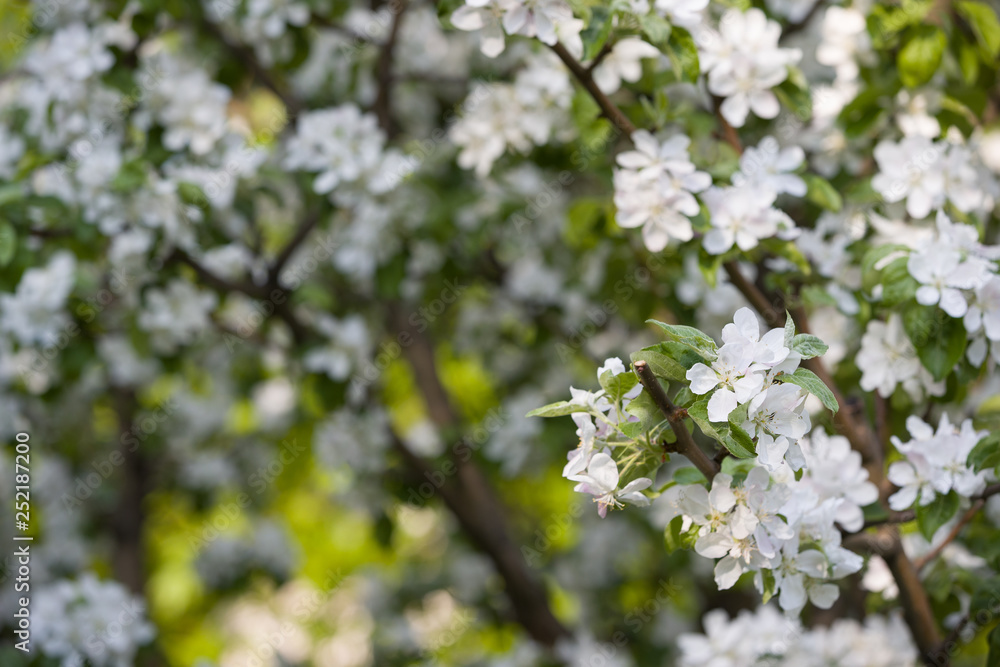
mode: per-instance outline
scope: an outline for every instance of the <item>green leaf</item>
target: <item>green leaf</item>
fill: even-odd
[[[700,74],[700,65],[697,47],[692,36],[686,29],[674,26],[671,31],[669,40],[664,47],[660,47],[662,51],[668,55],[673,71],[678,80],[691,83],[696,82]]]
[[[921,25],[909,30],[910,34],[897,56],[897,65],[901,80],[906,87],[913,88],[926,84],[933,76],[940,64],[947,42],[947,38],[944,32],[938,27],[929,25]]]
[[[707,484],[707,480],[701,471],[692,466],[685,466],[674,471],[673,480],[677,485],[703,484]]]
[[[750,453],[750,456],[756,457],[756,446],[753,440],[747,432],[730,416],[729,424],[730,434],[731,438],[738,444],[741,452]],[[743,458],[750,458],[748,456]]]
[[[810,334],[800,334],[792,337],[790,349],[800,354],[803,359],[807,359],[817,357],[822,355],[828,350],[828,346],[818,337]]]
[[[577,412],[588,412],[589,408],[583,405],[573,404],[567,401],[560,401],[537,408],[527,413],[525,417],[546,417],[544,418],[564,416]]]
[[[776,580],[772,570],[763,567],[760,571],[762,575],[762,604],[766,604],[774,595],[776,587]]]
[[[1000,432],[993,432],[981,439],[972,450],[967,459],[967,465],[973,469],[977,473],[985,469],[991,469],[1000,465]]]
[[[799,368],[791,375],[782,375],[777,378],[782,382],[794,384],[803,388],[820,399],[825,407],[835,413],[839,410],[839,406],[833,393],[817,375],[813,372],[803,368]]]
[[[806,198],[813,203],[822,208],[835,212],[840,211],[843,205],[843,200],[839,192],[825,179],[819,176],[812,174],[806,174],[804,177],[808,187]]]
[[[603,373],[599,379],[601,385],[604,389],[609,399],[613,403],[617,403],[621,400],[623,396],[638,384],[638,378],[633,372],[628,371],[615,375],[612,371],[608,370]]]
[[[612,25],[608,8],[599,5],[591,6],[591,18],[587,27],[580,34],[584,47],[583,61],[588,61],[595,57],[605,45],[611,33]]]
[[[27,193],[24,187],[21,183],[11,183],[6,185],[0,186],[0,206],[2,206],[23,199]]]
[[[980,46],[984,52],[984,62],[994,66],[996,60],[1000,55],[1000,19],[997,14],[997,10],[982,2],[967,0],[955,3],[958,13],[969,22]]]
[[[678,515],[668,525],[664,533],[665,546],[668,553],[672,553],[681,549],[687,549],[692,547],[697,538],[698,526],[694,525],[690,526],[687,532],[682,531],[682,527],[684,522],[684,517]]]
[[[786,309],[786,319],[784,325],[784,342],[785,346],[790,346],[795,336],[796,330],[794,320]]]
[[[661,50],[664,51],[672,32],[671,24],[664,18],[654,13],[652,13],[639,17],[639,22],[641,30],[647,37],[649,42]]]
[[[798,67],[790,66],[787,69],[787,77],[783,82],[773,89],[781,104],[787,108],[801,123],[810,119],[812,115],[812,97],[806,77]]]
[[[1000,624],[990,632],[988,639],[989,652],[987,658],[986,667],[1000,667]]]
[[[981,581],[973,592],[970,602],[969,609],[970,616],[975,619],[981,613],[986,612],[992,615],[1000,608],[1000,577],[995,576]]]
[[[663,414],[648,393],[643,391],[625,407],[625,412],[638,418],[639,422],[627,422],[621,426],[628,436],[636,439],[648,433],[665,421]],[[662,429],[660,436],[666,438],[668,442],[672,442],[673,433],[668,429]],[[637,430],[633,432],[627,431],[625,427],[630,427],[634,424]]]
[[[7,266],[14,258],[17,246],[17,235],[13,226],[8,221],[0,221],[0,267]]]
[[[937,382],[943,380],[963,357],[967,341],[966,332],[960,319],[952,318],[938,307],[914,305],[903,312],[903,324],[921,362]]]
[[[630,356],[632,363],[642,360],[646,362],[655,375],[668,380],[686,382],[686,373],[688,369],[680,362],[665,353],[666,349],[660,344],[634,352]]]
[[[695,350],[710,359],[715,359],[717,355],[717,346],[714,340],[706,334],[693,327],[681,325],[671,325],[650,319],[645,322],[656,324],[665,332],[669,340],[681,343]]]
[[[709,396],[691,405],[687,410],[689,415],[705,435],[714,439],[724,446],[730,453],[739,458],[756,458],[756,452],[751,439],[749,448],[746,443],[749,437],[744,431],[745,439],[733,435],[731,431],[731,424],[727,422],[714,423],[709,421],[707,413],[707,408]]]
[[[930,542],[939,528],[950,520],[959,509],[960,501],[958,494],[953,491],[945,495],[938,495],[930,504],[923,506],[918,505],[915,511],[918,528],[923,536]]]

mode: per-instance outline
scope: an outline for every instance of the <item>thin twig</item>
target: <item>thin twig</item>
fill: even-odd
[[[702,451],[694,441],[684,421],[687,411],[674,405],[645,361],[639,360],[634,363],[634,369],[640,383],[669,422],[677,440],[673,445],[673,449],[690,460],[708,480],[712,480],[719,471],[719,466]]]
[[[975,516],[985,505],[985,500],[979,499],[972,504],[972,505],[959,520],[945,538],[945,539],[933,548],[927,553],[914,561],[914,568],[919,572],[934,559],[952,542],[957,538],[961,531]]]

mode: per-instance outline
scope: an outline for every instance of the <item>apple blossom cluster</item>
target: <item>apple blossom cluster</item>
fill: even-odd
[[[744,573],[754,572],[754,585],[767,599],[775,594],[782,609],[797,614],[809,601],[821,608],[830,608],[839,596],[839,588],[832,582],[860,570],[863,563],[861,557],[841,546],[841,532],[836,522],[842,506],[846,503],[857,504],[839,489],[822,488],[807,481],[812,473],[809,469],[798,482],[787,465],[773,474],[760,465],[749,469],[741,481],[726,471],[715,475],[709,491],[701,484],[673,485],[666,490],[660,503],[667,508],[666,518],[682,517],[680,533],[693,539],[695,553],[715,561],[715,581],[720,590],[731,588]],[[870,488],[861,492],[870,495]],[[855,468],[853,476],[860,476]]]
[[[677,638],[681,654],[678,664],[683,667],[914,667],[918,664],[918,655],[903,621],[897,613],[890,616],[868,615],[863,624],[851,619],[838,619],[829,626],[802,627],[799,621],[780,614],[773,606],[764,605],[753,611],[744,610],[731,619],[724,610],[712,610],[703,617],[704,633],[686,633]]]
[[[28,269],[21,277],[16,290],[13,294],[0,294],[0,331],[14,337],[23,345],[41,344],[46,345],[52,344],[69,321],[64,309],[68,297],[74,284],[75,258],[70,252],[58,252],[53,255],[46,266]]]
[[[462,106],[464,113],[449,129],[449,139],[461,149],[457,161],[461,167],[474,170],[481,179],[489,174],[495,162],[509,150],[526,153],[536,146],[544,145],[554,138],[564,140],[573,136],[573,131],[567,129],[573,90],[566,69],[554,54],[542,52],[529,56],[524,67],[518,71],[512,84],[483,82],[475,84]]]
[[[152,640],[155,628],[146,620],[145,604],[117,582],[99,580],[88,572],[75,581],[61,580],[41,588],[32,600],[33,638],[46,656],[60,660],[64,666],[88,664],[98,667],[126,667],[133,665],[138,649]]]
[[[733,186],[713,186],[709,174],[696,168],[688,152],[690,140],[686,135],[677,134],[661,142],[645,130],[639,130],[631,136],[636,149],[618,154],[614,180],[617,225],[624,228],[642,227],[643,242],[651,252],[661,252],[670,242],[685,242],[695,237],[691,219],[702,212],[695,194],[699,194],[708,211],[710,226],[702,241],[705,250],[714,255],[721,255],[736,246],[745,251],[755,248],[761,240],[777,236],[784,239],[794,238],[799,231],[789,216],[773,205],[783,192],[800,198],[807,191],[804,181],[793,172],[803,163],[804,153],[798,146],[780,148],[775,137],[766,137],[756,146],[748,148],[740,158],[740,169],[732,177]]]
[[[939,496],[953,492],[962,497],[970,497],[982,492],[988,482],[995,481],[996,477],[992,469],[977,471],[968,465],[969,454],[977,444],[988,432],[975,430],[971,419],[964,420],[960,427],[952,424],[945,412],[941,418],[936,431],[917,416],[910,415],[905,423],[911,439],[904,443],[897,436],[892,437],[893,446],[904,456],[904,460],[891,463],[888,469],[888,479],[900,489],[887,500],[893,510],[904,510],[914,505],[927,506]]]
[[[617,155],[618,168],[614,172],[615,202],[617,209],[616,221],[619,226],[625,228],[642,227],[642,239],[651,252],[661,252],[671,240],[683,242],[692,239],[694,234],[690,218],[699,214],[700,208],[694,194],[706,190],[711,184],[711,178],[707,172],[698,171],[690,159],[688,148],[691,140],[685,135],[675,135],[662,142],[646,131],[640,129],[631,136],[636,149]]]
[[[884,398],[890,397],[898,386],[903,388],[914,401],[920,401],[926,396],[942,396],[946,389],[944,381],[936,381],[918,358],[917,353],[904,328],[902,317],[897,313],[891,313],[885,322],[874,319],[869,321],[861,340],[861,347],[855,359],[862,372],[860,387],[866,391],[876,391]]]
[[[207,586],[217,589],[224,589],[233,585],[253,572],[262,572],[279,581],[287,579],[294,563],[294,556],[285,531],[276,523],[262,520],[254,529],[252,535],[242,538],[224,534],[212,541],[198,554],[195,564],[198,574]]]
[[[690,391],[699,396],[708,395],[707,416],[710,422],[729,423],[738,407],[744,406],[735,422],[755,441],[758,462],[773,470],[786,459],[796,470],[802,467],[802,457],[797,443],[811,428],[811,420],[804,407],[808,392],[796,382],[799,377],[816,377],[798,370],[801,360],[822,354],[827,347],[813,336],[793,337],[787,329],[774,328],[761,336],[759,318],[750,309],[744,307],[737,311],[733,322],[722,328],[723,345],[716,350],[716,358],[708,365],[698,361],[686,373]]]
[[[781,27],[776,21],[770,20],[759,8],[751,8],[744,12],[731,8],[719,18],[718,31],[706,27],[694,32],[699,49],[699,64],[706,77],[709,92],[725,99],[720,106],[720,113],[734,127],[742,127],[751,111],[760,118],[772,119],[777,116],[780,108],[777,98],[772,89],[788,78],[788,67],[798,62],[802,55],[800,50],[779,47],[778,42],[781,35]]]
[[[872,186],[888,204],[905,201],[906,212],[915,219],[922,219],[949,203],[962,213],[981,212],[989,213],[995,202],[996,178],[983,168],[976,154],[966,146],[944,139],[935,141],[927,136],[912,134],[897,141],[883,140],[873,149],[879,172],[872,178]]]
[[[377,118],[372,113],[363,113],[355,104],[346,104],[338,107],[307,112],[298,119],[295,133],[288,141],[283,165],[286,169],[319,172],[312,184],[316,193],[329,195],[334,201],[341,194],[337,187],[343,184],[362,184],[365,189],[374,194],[382,194],[391,190],[412,170],[412,164],[396,149],[387,149],[385,134],[378,126]]]
[[[452,25],[461,30],[470,31],[481,31],[481,52],[492,59],[505,50],[504,34],[534,37],[546,45],[563,44],[571,54],[578,58],[582,55],[583,46],[580,34],[584,27],[584,21],[573,16],[572,7],[564,0],[466,0],[465,4],[454,11],[450,18]]]
[[[577,434],[580,438],[580,445],[568,454],[568,462],[563,470],[563,476],[578,483],[574,490],[594,496],[600,517],[605,517],[608,510],[622,508],[626,502],[641,506],[649,505],[649,499],[640,492],[651,486],[653,480],[644,476],[633,479],[620,487],[621,478],[618,463],[612,456],[612,447],[627,444],[619,425],[638,419],[625,412],[629,405],[643,390],[619,358],[610,358],[597,371],[599,381],[613,388],[591,392],[570,387],[572,398],[569,404],[572,409],[578,406],[589,412],[575,411],[570,414],[577,425]]]

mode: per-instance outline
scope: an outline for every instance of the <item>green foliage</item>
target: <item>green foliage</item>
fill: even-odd
[[[1000,463],[1000,432],[993,432],[982,438],[971,451],[967,459],[967,465],[977,472],[987,469],[996,468]]]
[[[797,334],[791,340],[790,350],[797,353],[804,359],[814,358],[822,355],[828,350],[828,346],[818,337],[810,334]]]
[[[903,312],[903,321],[905,330],[916,351],[918,357],[923,365],[937,382],[943,380],[963,357],[967,342],[966,332],[960,320],[949,316],[943,311],[936,307],[913,304]]]
[[[757,456],[754,445],[745,431],[737,427],[742,433],[733,435],[732,430],[733,423],[709,422],[707,408],[709,398],[705,398],[691,405],[687,410],[689,415],[703,433],[721,444],[734,456],[738,458],[753,458]]]
[[[590,22],[580,35],[584,45],[584,53],[583,60],[591,60],[598,54],[608,41],[613,25],[609,9],[600,5],[596,5],[591,8],[591,15]]]
[[[838,191],[825,179],[819,176],[812,174],[806,174],[804,177],[808,187],[806,198],[821,208],[835,212],[840,211],[843,206],[843,199]]]
[[[930,542],[939,528],[949,521],[959,509],[960,503],[960,498],[956,492],[952,491],[947,494],[938,494],[932,502],[926,505],[917,505],[915,512],[918,528],[923,536]]]
[[[839,410],[839,405],[833,393],[827,385],[817,376],[813,372],[803,368],[799,368],[791,375],[782,375],[778,378],[780,382],[794,384],[799,386],[806,390],[820,399],[824,406],[835,413]]]
[[[922,25],[910,30],[903,46],[897,56],[897,61],[900,77],[904,85],[910,88],[918,87],[928,82],[937,70],[941,62],[947,42],[947,37],[941,29],[935,26],[927,25]]]
[[[525,415],[527,417],[557,417],[569,415],[576,412],[588,412],[589,408],[585,405],[573,404],[567,401],[559,401],[532,410]]]
[[[655,324],[666,333],[669,340],[682,344],[707,359],[715,359],[717,355],[717,345],[713,339],[694,327],[682,325],[671,325],[655,320],[647,320],[647,323]]]
[[[982,55],[983,61],[987,64],[995,67],[1000,54],[1000,19],[997,14],[997,8],[984,2],[966,0],[955,3],[956,9],[959,15],[968,22],[974,33]]]

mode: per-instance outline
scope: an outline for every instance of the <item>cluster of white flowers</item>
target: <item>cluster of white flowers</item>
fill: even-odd
[[[144,602],[129,593],[122,585],[115,582],[102,582],[88,572],[75,581],[62,580],[41,588],[33,599],[32,611],[34,638],[45,655],[61,660],[64,667],[86,663],[99,667],[127,667],[133,664],[137,650],[153,638],[155,628],[146,620]]]
[[[261,572],[281,581],[288,577],[294,564],[294,554],[285,530],[278,524],[265,520],[256,526],[252,535],[245,538],[223,535],[208,544],[198,555],[195,565],[200,576],[210,587],[224,589],[253,572]]]
[[[387,415],[381,410],[374,410],[363,414],[351,409],[344,408],[334,412],[322,422],[315,426],[313,441],[313,450],[318,460],[326,466],[338,468],[348,468],[359,473],[380,471],[385,465],[384,455],[390,444]]]
[[[73,255],[68,252],[56,252],[44,268],[31,268],[25,271],[14,294],[0,294],[0,332],[8,333],[23,345],[42,344],[53,344],[61,329],[70,322],[63,308],[74,284],[74,274],[76,263]]]
[[[975,471],[966,464],[971,451],[988,432],[975,430],[970,419],[965,420],[959,427],[952,425],[947,414],[943,414],[936,431],[917,416],[909,416],[905,424],[912,439],[904,443],[894,435],[891,442],[906,460],[893,462],[888,469],[888,479],[900,489],[888,499],[890,507],[895,510],[907,509],[915,503],[924,506],[930,503],[938,496],[954,491],[960,496],[968,497],[982,492],[988,481],[993,481],[995,476],[992,470]]]
[[[578,58],[582,55],[583,46],[580,34],[584,27],[584,22],[574,17],[571,6],[564,0],[466,0],[465,4],[454,11],[451,16],[451,23],[460,30],[481,31],[481,52],[492,59],[502,53],[505,47],[504,34],[534,37],[545,44],[554,45],[558,42],[563,44],[571,54]]]
[[[944,394],[945,382],[936,382],[920,361],[903,325],[902,317],[897,313],[892,313],[885,322],[878,320],[870,320],[862,337],[860,350],[856,356],[856,363],[862,374],[860,385],[864,391],[876,391],[884,398],[890,397],[899,385],[916,401],[921,401],[924,395],[939,396]]]
[[[694,551],[705,557],[718,560],[715,567],[715,579],[720,590],[732,587],[744,572],[755,572],[754,584],[763,595],[777,595],[781,609],[792,612],[799,612],[808,601],[821,608],[829,608],[839,595],[839,587],[830,582],[861,570],[862,558],[841,546],[841,532],[836,522],[844,502],[856,507],[859,489],[846,490],[797,480],[787,464],[771,473],[763,466],[752,467],[741,482],[728,473],[716,474],[709,492],[702,484],[676,485],[667,489],[659,503],[668,509],[665,518],[683,517],[682,532],[695,532]],[[867,480],[860,480],[861,493],[870,496]],[[858,467],[851,466],[850,476],[859,480]]]
[[[910,640],[910,635],[901,617],[897,615],[885,617],[870,614],[863,624],[849,619],[838,620],[828,627],[803,628],[798,621],[784,616],[772,607],[764,605],[752,612],[744,610],[730,620],[725,610],[712,610],[703,617],[704,634],[683,633],[678,639],[681,656],[678,664],[683,667],[913,667],[917,664],[917,652]]]
[[[339,184],[361,183],[373,194],[382,194],[392,189],[412,170],[412,165],[398,151],[385,149],[385,133],[378,126],[378,120],[373,114],[363,113],[356,105],[348,103],[338,107],[307,112],[300,116],[295,133],[288,142],[283,166],[287,169],[319,172],[313,183],[314,192],[330,195]]]
[[[797,385],[780,382],[780,376],[794,374],[803,356],[787,347],[785,330],[776,327],[761,336],[759,319],[750,308],[742,308],[735,314],[733,323],[726,325],[721,333],[723,342],[710,366],[699,362],[686,371],[691,391],[697,395],[711,394],[707,405],[708,419],[713,422],[728,422],[733,411],[740,405],[747,405],[746,416],[739,424],[756,441],[759,463],[773,469],[786,459],[796,469],[802,468],[802,457],[797,443],[811,428],[810,416],[805,410],[806,391]]]
[[[614,199],[618,212],[616,218],[617,224],[624,228],[642,227],[643,241],[651,252],[661,252],[671,240],[688,241],[694,237],[690,217],[699,214],[700,207],[693,194],[706,190],[711,184],[711,177],[706,172],[698,171],[690,159],[688,151],[690,139],[683,134],[675,135],[662,143],[647,131],[637,131],[631,136],[636,149],[619,154],[617,160],[619,167],[614,174]]]
[[[363,318],[357,315],[349,316],[339,320],[331,316],[323,314],[317,319],[316,328],[329,341],[325,346],[307,352],[303,359],[304,368],[312,372],[323,372],[336,381],[342,381],[347,379],[355,365],[368,358],[372,344],[368,328]]]
[[[771,89],[787,79],[789,66],[798,62],[802,53],[797,49],[782,48],[777,45],[782,31],[778,23],[768,19],[761,9],[752,8],[744,12],[734,9],[727,11],[720,19],[718,32],[707,28],[696,31],[695,37],[699,47],[699,59],[702,72],[707,76],[708,88],[712,94],[725,98],[719,109],[723,116],[733,127],[743,127],[750,111],[762,119],[773,119],[779,114],[779,102]]]
[[[211,326],[210,314],[218,300],[215,294],[199,290],[196,286],[185,280],[180,278],[172,280],[165,288],[151,288],[145,295],[143,308],[138,317],[139,327],[150,334],[152,342],[157,348],[166,353],[173,352],[178,346],[191,344],[197,340],[198,336]]]
[[[594,392],[571,388],[571,405],[586,406],[590,412],[573,412],[572,417],[577,426],[577,434],[580,438],[580,445],[568,454],[568,461],[563,471],[563,476],[578,483],[574,490],[594,496],[601,518],[605,517],[608,510],[622,507],[625,502],[642,506],[649,504],[649,499],[640,492],[652,485],[652,480],[646,477],[638,477],[619,489],[620,475],[618,465],[612,457],[611,447],[618,431],[617,425],[637,419],[625,412],[630,402],[642,392],[642,385],[635,384],[620,397],[610,397],[604,389]],[[621,358],[608,358],[597,373],[599,381],[604,375],[614,377],[627,374],[632,381],[636,377],[626,369]],[[609,446],[599,447],[598,443]]]
[[[457,161],[462,168],[474,168],[477,175],[483,177],[488,175],[494,163],[509,150],[526,153],[537,145],[544,145],[553,138],[566,139],[573,136],[568,121],[573,89],[566,69],[554,54],[542,52],[531,55],[525,67],[518,72],[513,83],[478,83],[473,86],[463,105],[464,115],[452,125],[449,131],[449,139],[461,148]]]
[[[163,146],[173,151],[181,151],[186,148],[196,155],[206,155],[226,135],[228,127],[227,107],[233,94],[227,87],[214,81],[204,69],[166,52],[164,45],[159,45],[160,50],[152,49],[145,63],[147,70],[146,77],[155,82],[143,99],[143,105],[166,130],[163,136]]]
[[[950,203],[961,212],[990,211],[995,203],[992,193],[996,187],[996,178],[981,166],[977,154],[962,144],[948,140],[935,141],[925,135],[908,135],[897,142],[884,140],[875,147],[874,154],[879,170],[872,180],[872,186],[888,204],[905,200],[907,213],[914,218],[923,218]]]
[[[593,70],[592,74],[594,81],[603,93],[610,94],[616,92],[620,87],[622,81],[633,83],[638,81],[642,74],[642,59],[659,58],[662,54],[656,47],[637,37],[629,37],[616,42],[608,53]]]

